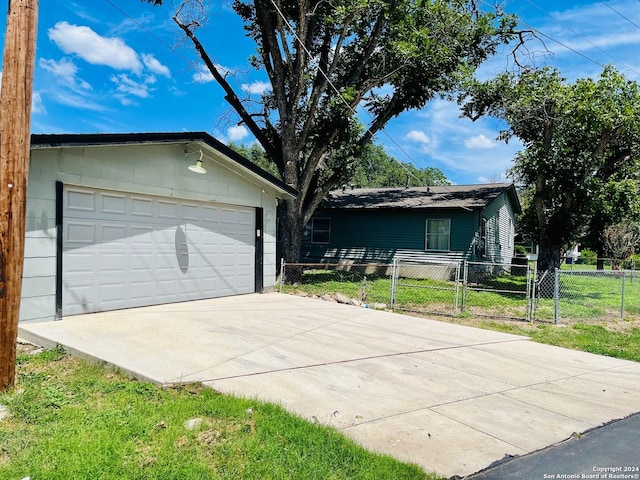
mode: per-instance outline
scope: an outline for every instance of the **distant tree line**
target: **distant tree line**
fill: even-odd
[[[388,154],[381,145],[370,144],[365,147],[365,151],[359,160],[351,166],[349,175],[347,179],[348,185],[358,188],[372,188],[418,186],[450,185],[451,183],[440,169],[433,167],[419,168],[410,163],[401,162]],[[228,147],[241,154],[255,164],[278,178],[281,178],[275,164],[267,158],[263,149],[255,143],[248,145],[240,145],[232,143]]]

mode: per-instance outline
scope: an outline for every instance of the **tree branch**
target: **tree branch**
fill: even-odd
[[[234,109],[252,133],[263,147],[268,157],[274,161],[282,156],[281,149],[277,148],[269,139],[264,132],[247,111],[244,107],[241,101],[233,89],[220,72],[205,50],[203,46],[192,30],[192,24],[184,24],[176,14],[173,19],[179,27],[192,42],[199,55],[218,84],[222,87],[225,92],[225,99]]]

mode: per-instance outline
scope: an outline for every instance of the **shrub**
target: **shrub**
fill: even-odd
[[[515,245],[514,248],[514,253],[517,255],[525,256],[527,255],[527,251],[525,247],[522,245]]]
[[[595,265],[597,262],[597,256],[596,252],[588,248],[584,248],[580,253],[580,258],[582,262],[583,263],[589,265]]]

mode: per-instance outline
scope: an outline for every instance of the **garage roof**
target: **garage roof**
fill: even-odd
[[[189,144],[197,143],[199,147],[203,149],[208,156],[216,160],[228,163],[232,168],[237,169],[259,180],[271,184],[282,198],[294,198],[299,194],[296,190],[277,178],[254,164],[221,142],[205,132],[162,132],[158,133],[118,133],[96,134],[32,134],[31,139],[31,149],[63,147],[78,147],[112,145],[171,144],[178,144],[182,143]]]

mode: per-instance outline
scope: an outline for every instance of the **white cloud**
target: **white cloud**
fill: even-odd
[[[198,71],[194,73],[192,77],[194,82],[199,83],[208,83],[213,81],[214,79],[213,75],[208,71]]]
[[[406,138],[414,142],[420,143],[424,145],[430,144],[431,143],[431,139],[422,131],[418,130],[411,130],[406,136]]]
[[[42,101],[42,98],[39,92],[33,92],[32,97],[32,106],[31,110],[32,114],[39,113],[46,113],[46,110]]]
[[[256,81],[249,84],[242,84],[241,86],[242,90],[250,94],[262,95],[267,91],[272,89],[270,82]]]
[[[90,28],[85,26],[72,25],[63,20],[48,30],[49,37],[65,54],[74,54],[91,64],[108,66],[120,70],[128,70],[140,74],[143,66],[137,53],[121,39],[116,37],[102,37]]]
[[[152,72],[156,74],[161,75],[167,78],[171,78],[171,74],[169,68],[164,65],[151,54],[142,54],[142,60],[145,66]]]
[[[206,66],[202,65],[197,68],[197,71],[193,74],[192,78],[194,82],[199,83],[208,83],[214,81],[214,78],[212,74],[207,68]],[[215,64],[216,69],[217,68],[221,75],[225,76],[231,73],[231,70],[224,66],[220,64]]]
[[[156,80],[154,76],[147,76],[142,82],[131,79],[127,74],[121,74],[117,75],[111,75],[110,80],[116,84],[118,91],[125,94],[135,96],[141,98],[148,98],[150,95],[149,91],[151,86]],[[126,105],[131,103],[127,100]]]
[[[464,142],[465,146],[469,149],[490,149],[494,148],[498,146],[497,142],[488,138],[483,134],[481,134],[476,136],[465,139]]]
[[[102,103],[100,103],[85,95],[79,95],[68,90],[59,90],[54,92],[55,94],[49,96],[52,98],[58,103],[74,108],[99,112],[108,110]]]
[[[51,73],[56,77],[61,80],[62,83],[74,89],[78,88],[86,90],[90,90],[92,87],[87,81],[75,78],[79,70],[72,60],[64,58],[59,61],[56,61],[52,59],[47,59],[41,58],[38,65],[45,70]]]
[[[234,142],[239,141],[245,138],[250,134],[247,128],[241,125],[237,126],[234,126],[227,129],[227,134],[229,141]]]

